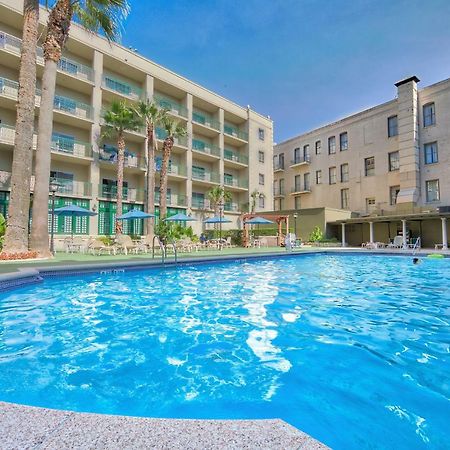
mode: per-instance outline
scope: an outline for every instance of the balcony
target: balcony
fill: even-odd
[[[166,196],[167,200],[167,205],[170,206],[179,206],[183,207],[187,205],[187,198],[185,195],[168,193]],[[160,202],[160,195],[159,191],[155,191],[155,203],[159,204]]]
[[[200,111],[194,110],[192,116],[192,122],[196,123],[208,128],[213,129],[217,131],[220,131],[220,122],[217,120],[212,116],[206,113]]]
[[[211,204],[209,200],[210,199],[204,199],[193,197],[192,200],[192,208],[196,209],[207,210],[212,210]]]
[[[15,127],[3,124],[0,123],[0,144],[13,145],[14,145],[15,137]]]
[[[248,165],[248,158],[246,155],[242,155],[239,153],[235,152],[232,150],[225,148],[224,151],[224,160],[244,165]]]
[[[188,112],[187,108],[180,103],[173,100],[169,98],[162,96],[156,93],[153,97],[154,101],[158,104],[159,107],[166,109],[170,113],[179,116],[183,118],[188,118]]]
[[[247,210],[247,206],[246,204],[242,204],[231,202],[229,202],[224,204],[224,211],[227,212],[235,213],[239,213],[243,212]]]
[[[239,128],[233,125],[226,123],[224,125],[224,134],[243,141],[248,141],[248,133],[239,129]]]
[[[273,167],[274,172],[281,172],[285,170],[284,163],[285,162],[279,163],[281,162],[274,162]]]
[[[186,166],[182,165],[174,164],[171,163],[169,166],[168,170],[168,174],[173,176],[176,177],[186,177],[187,175],[187,170]]]
[[[139,169],[146,170],[146,163],[145,159],[140,156],[126,150],[124,161],[124,168]],[[99,149],[99,160],[108,164],[117,165],[117,148],[113,146],[104,146],[104,148]]]
[[[63,56],[58,63],[58,69],[59,71],[75,77],[78,79],[92,83],[94,80],[94,70],[90,67]],[[22,40],[16,37],[2,31],[0,31],[0,49],[6,50],[8,52],[16,55],[20,57],[21,55]],[[37,61],[39,64],[43,64],[43,51],[41,47],[37,47]]]
[[[142,89],[127,82],[112,76],[107,75],[103,75],[102,87],[108,90],[133,100],[137,100],[141,99],[142,95]]]
[[[290,168],[298,167],[304,165],[309,165],[311,161],[310,156],[308,155],[304,156],[300,156],[291,160]]]
[[[291,195],[296,195],[307,194],[311,193],[311,188],[309,183],[306,183],[306,184],[294,186],[291,190]]]
[[[130,188],[123,186],[123,200],[128,201],[143,202],[145,197],[145,191],[142,189]],[[99,184],[99,197],[104,198],[108,200],[116,200],[117,196],[117,186],[113,185],[109,185]]]
[[[284,197],[285,195],[285,191],[284,187],[274,186],[273,193],[274,197]]]
[[[221,152],[219,146],[197,139],[192,139],[192,150],[198,152],[199,152],[216,157],[220,157]]]
[[[92,147],[90,143],[85,142],[77,140],[70,136],[59,135],[55,132],[52,136],[51,149],[54,152],[75,156],[87,158],[92,158]]]
[[[63,179],[56,178],[55,180],[59,185],[57,195],[62,196],[85,197],[90,197],[92,194],[92,184],[89,182],[74,181]]]
[[[192,180],[204,182],[209,183],[219,184],[220,182],[220,177],[219,173],[215,172],[212,172],[204,170],[196,170],[193,166],[192,171]]]
[[[188,140],[187,136],[183,136],[179,137],[174,138],[174,145],[181,147],[187,147]],[[163,129],[159,127],[156,127],[155,132],[156,136],[158,140],[163,141],[165,140],[167,136],[167,132]]]
[[[224,185],[230,187],[242,189],[248,189],[248,180],[244,180],[236,177],[229,177],[225,176],[224,179]]]

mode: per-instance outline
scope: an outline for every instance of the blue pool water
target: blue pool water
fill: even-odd
[[[0,311],[0,400],[62,409],[141,416],[193,418],[281,418],[337,449],[450,449],[450,260],[425,260],[415,267],[409,257],[333,255],[312,255],[289,258],[201,265],[109,275],[92,274],[47,280],[39,285],[1,294]]]

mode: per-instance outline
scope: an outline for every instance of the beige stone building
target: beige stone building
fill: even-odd
[[[116,150],[114,142],[99,142],[102,126],[102,112],[113,99],[125,99],[131,102],[147,98],[154,99],[187,128],[188,136],[177,140],[170,163],[168,194],[169,213],[187,211],[200,220],[193,225],[198,233],[202,227],[201,219],[213,214],[206,194],[212,187],[222,185],[232,193],[232,201],[224,205],[224,215],[232,221],[227,227],[240,227],[240,214],[248,211],[252,191],[256,190],[261,194],[256,203],[256,211],[272,209],[273,201],[272,193],[273,177],[272,165],[273,143],[273,128],[272,121],[248,108],[242,107],[160,66],[134,51],[115,44],[111,45],[100,36],[87,33],[79,26],[73,24],[67,47],[59,64],[54,111],[51,176],[61,184],[57,196],[57,207],[72,202],[98,212],[98,216],[88,219],[59,218],[54,231],[60,234],[74,233],[97,235],[112,234],[115,214],[116,176],[115,171]],[[0,0],[0,212],[6,213],[9,196],[9,181],[12,163],[20,57],[23,0]],[[124,210],[143,207],[146,171],[144,130],[126,134],[125,201]],[[42,50],[39,48],[36,100],[36,117],[39,113],[40,92],[39,88],[43,70]],[[125,232],[138,234],[142,232],[142,223],[125,225]],[[160,148],[165,131],[158,128],[157,134]],[[42,29],[46,22],[47,12],[41,9]]]
[[[408,243],[420,236],[424,245],[447,244],[447,217],[450,212],[450,79],[419,89],[417,76],[396,82],[397,97],[393,100],[329,124],[278,144],[274,149],[274,211],[306,211],[311,208],[330,208],[348,215],[328,224],[329,231],[341,239],[344,230],[344,241],[354,245],[367,241],[387,241],[398,235],[403,235]]]

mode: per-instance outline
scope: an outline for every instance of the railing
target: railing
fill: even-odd
[[[245,211],[246,207],[246,205],[245,204],[241,204],[232,202],[230,203],[225,203],[224,206],[224,211],[229,212],[241,212]]]
[[[173,113],[185,118],[189,117],[188,116],[188,112],[187,108],[178,102],[171,99],[158,94],[154,94],[153,98],[156,103],[162,108],[166,109],[171,113]]]
[[[192,198],[192,208],[199,209],[204,209],[209,210],[213,209],[211,207],[210,201],[207,199],[202,200],[198,200],[194,198]]]
[[[178,146],[187,147],[187,140],[188,142],[187,136],[182,136],[180,137],[176,137],[174,140],[174,144]],[[157,139],[163,141],[167,136],[167,132],[163,129],[159,127],[157,127],[155,131],[155,132]]]
[[[242,155],[229,149],[225,148],[224,151],[224,159],[227,160],[237,162],[243,164],[248,165],[248,157],[244,155]]]
[[[145,194],[144,190],[140,189],[130,188],[123,186],[123,199],[130,201],[137,201],[141,202],[144,201]],[[99,196],[103,198],[110,199],[117,199],[117,186],[111,185],[107,185],[99,184]]]
[[[77,196],[82,196],[87,197],[92,195],[92,184],[88,182],[72,181],[65,179],[56,178],[55,180],[58,185],[57,195],[64,196],[62,195]]]
[[[167,204],[173,206],[186,206],[187,202],[187,199],[185,195],[175,194],[167,194],[166,197]],[[159,204],[160,200],[160,194],[159,192],[155,192],[155,203]]]
[[[0,190],[9,190],[10,188],[11,176],[11,172],[4,171],[0,171]]]
[[[15,136],[15,128],[11,126],[3,124],[0,124],[0,143],[7,144],[14,144]]]
[[[302,156],[295,158],[292,160],[291,161],[291,166],[299,164],[308,163],[310,163],[311,160],[309,155],[305,156]]]
[[[60,71],[91,82],[94,81],[94,70],[90,67],[76,61],[63,56],[58,63],[58,69]],[[2,31],[0,31],[0,49],[4,49],[19,56],[21,55],[22,40],[16,37]],[[43,49],[39,46],[37,49],[37,55],[38,63],[43,64]]]
[[[55,95],[54,102],[54,109],[58,111],[70,114],[74,116],[87,119],[92,120],[93,116],[93,110],[92,106],[83,103],[64,96],[59,95]]]
[[[242,140],[248,141],[248,133],[241,130],[235,126],[231,125],[232,124],[225,123],[224,126],[224,133],[230,136],[232,136],[238,138]]]
[[[197,180],[216,183],[220,183],[220,177],[219,173],[214,172],[202,171],[197,171],[193,170],[192,173],[192,178],[193,180]]]
[[[419,237],[418,236],[413,246],[412,251],[412,255],[414,256],[417,250],[419,250],[421,247],[421,238]]]
[[[311,188],[310,189],[310,184],[306,184],[302,185],[299,185],[295,186],[291,189],[291,193],[293,193],[310,192]]]
[[[243,180],[239,178],[232,178],[224,177],[224,185],[229,186],[242,188],[247,189],[248,187],[248,180]]]
[[[77,140],[68,136],[62,136],[55,134],[52,135],[51,150],[53,151],[61,153],[84,157],[92,157],[92,148],[91,144]]]
[[[185,176],[183,177],[187,176],[187,170],[186,166],[182,165],[170,164],[168,169],[168,173],[172,175]]]
[[[284,196],[285,194],[285,189],[283,188],[280,189],[279,187],[274,187],[273,192],[274,196]]]
[[[212,128],[218,131],[220,130],[220,122],[208,114],[197,110],[193,110],[192,120],[193,122]]]
[[[128,82],[112,76],[107,75],[103,75],[102,87],[109,90],[113,91],[119,94],[135,100],[139,100],[142,96],[142,89],[129,83]]]
[[[124,167],[129,168],[133,168],[146,169],[146,163],[145,159],[139,156],[133,155],[125,155],[124,160]],[[117,165],[117,153],[109,153],[101,149],[99,153],[99,161],[103,161],[108,163]]]
[[[274,171],[283,170],[285,169],[284,163],[280,164],[281,163],[274,163],[273,166]]]
[[[220,157],[220,147],[216,145],[197,139],[192,139],[192,150],[215,156]]]
[[[0,95],[10,98],[14,100],[17,100],[18,95],[19,83],[15,81],[0,77]]]

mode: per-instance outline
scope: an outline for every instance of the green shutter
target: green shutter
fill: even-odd
[[[84,235],[89,235],[89,217],[75,217],[73,218],[69,216],[55,216],[54,227],[54,233],[61,235],[69,235],[73,234]],[[55,209],[73,204],[86,209],[90,209],[90,204],[89,200],[83,199],[77,199],[61,197],[55,197]],[[52,202],[50,198],[49,201],[48,228],[51,233],[51,208]]]

